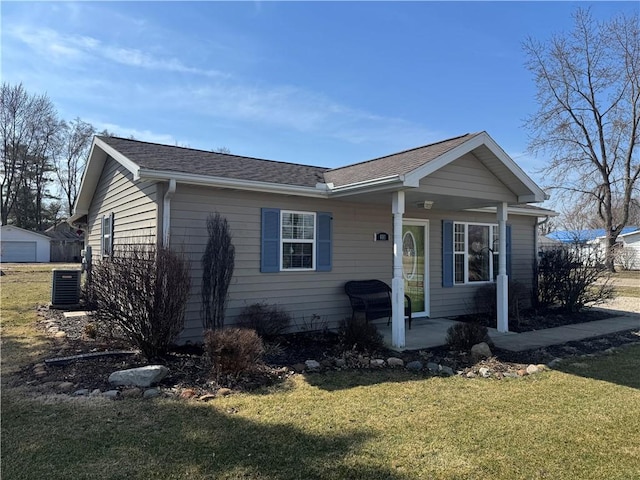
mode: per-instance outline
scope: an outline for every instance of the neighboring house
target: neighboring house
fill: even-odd
[[[215,210],[228,219],[236,252],[235,268],[229,295],[226,324],[231,324],[244,306],[257,302],[277,304],[289,311],[297,323],[318,314],[332,327],[352,313],[343,288],[346,281],[376,278],[391,284],[393,291],[393,345],[405,346],[404,292],[412,296],[414,318],[451,316],[470,312],[477,287],[497,281],[498,329],[508,330],[506,275],[526,285],[532,285],[537,219],[555,212],[526,205],[547,199],[545,194],[485,132],[462,136],[345,167],[329,169],[149,143],[113,137],[95,137],[73,215],[69,221],[86,229],[86,244],[92,247],[94,261],[112,254],[119,243],[146,242],[170,245],[190,258],[193,283],[182,340],[201,340],[200,304],[201,259],[207,241],[206,218]]]
[[[634,231],[622,234],[618,237],[622,242],[622,248],[619,254],[619,262],[622,267],[629,270],[640,270],[640,228]]]
[[[599,258],[604,258],[604,253],[606,249],[606,229],[592,229],[565,231],[558,231],[548,234],[547,237],[564,245],[569,245],[586,258],[595,255]],[[621,267],[628,269],[640,268],[640,243],[636,243],[640,240],[640,231],[639,227],[633,226],[627,226],[622,229],[621,233],[616,240],[616,249],[615,264]],[[636,252],[639,253],[636,260]]]
[[[50,258],[51,262],[79,263],[81,260],[81,253],[84,247],[84,233],[73,227],[68,222],[61,222],[42,232],[51,239],[51,251]]]
[[[46,263],[50,261],[50,238],[40,233],[30,231],[11,225],[4,225],[0,227],[0,262],[5,263],[17,262],[32,263]]]

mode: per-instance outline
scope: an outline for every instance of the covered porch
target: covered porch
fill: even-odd
[[[397,349],[408,349],[420,334],[417,330],[406,333],[404,316],[404,296],[412,286],[408,282],[410,277],[422,277],[417,283],[424,293],[418,315],[422,321],[416,321],[416,326],[430,321],[432,327],[446,329],[441,319],[432,320],[432,292],[436,290],[450,301],[469,302],[469,291],[483,283],[496,285],[497,332],[509,332],[508,278],[509,236],[509,214],[525,208],[526,204],[544,201],[547,196],[495,142],[486,132],[480,132],[329,172],[325,176],[333,197],[347,197],[352,201],[367,203],[389,209],[392,217],[392,229],[389,235],[389,246],[393,257],[391,285],[392,320],[389,345]],[[481,275],[471,279],[468,259],[474,252],[487,265]],[[407,231],[407,226],[418,226],[418,235]],[[424,265],[417,273],[413,267],[416,263]],[[422,234],[426,243],[422,244],[415,238]],[[429,242],[442,246],[430,250]],[[531,236],[531,251],[535,250],[535,242]],[[451,314],[441,310],[439,316]]]

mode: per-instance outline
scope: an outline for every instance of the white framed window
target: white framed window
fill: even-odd
[[[463,284],[495,281],[498,273],[499,245],[499,232],[498,225],[474,223],[461,223],[455,222],[453,232],[454,284]]]
[[[281,216],[280,255],[280,270],[298,270],[303,271],[316,269],[316,212],[287,211],[280,211]]]
[[[114,216],[112,212],[110,215],[103,216],[102,219],[101,238],[102,256],[112,256],[113,252],[113,224]]]

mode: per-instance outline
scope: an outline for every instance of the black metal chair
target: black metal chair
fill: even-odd
[[[391,288],[385,283],[379,280],[363,280],[349,281],[345,284],[344,289],[350,300],[352,311],[352,321],[358,313],[363,313],[367,322],[379,318],[388,317],[388,326],[392,316]],[[412,315],[410,298],[405,294],[405,307],[404,312],[405,316],[408,320],[409,328],[411,330]]]

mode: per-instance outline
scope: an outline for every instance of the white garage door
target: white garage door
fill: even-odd
[[[2,251],[2,262],[36,262],[36,242],[3,241],[0,247]]]

